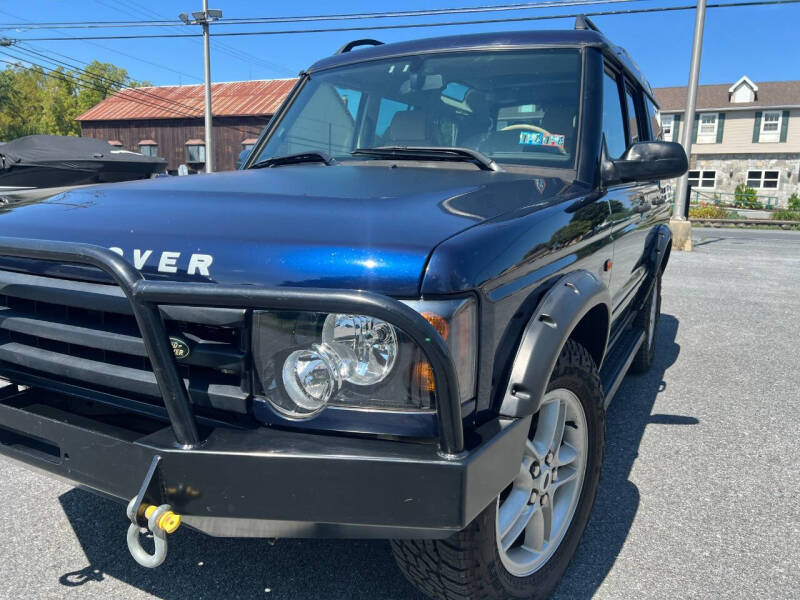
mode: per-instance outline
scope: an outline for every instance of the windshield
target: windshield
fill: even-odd
[[[384,146],[419,147],[463,147],[479,151],[498,162],[573,169],[576,150],[581,67],[579,50],[571,49],[543,49],[522,51],[494,51],[407,57],[368,62],[313,73],[257,157],[257,161],[299,153],[323,152],[340,161],[366,159],[350,155],[354,150]]]

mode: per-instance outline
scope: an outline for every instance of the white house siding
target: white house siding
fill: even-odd
[[[718,154],[758,154],[775,152],[784,154],[789,153],[800,153],[800,109],[794,109],[790,111],[786,142],[756,143],[752,142],[756,111],[725,111],[722,143],[699,143],[693,144],[692,153],[697,155]],[[779,110],[783,113],[783,109],[767,109],[771,110]]]

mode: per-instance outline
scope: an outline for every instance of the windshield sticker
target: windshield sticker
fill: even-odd
[[[555,147],[563,147],[565,143],[565,135],[561,134],[544,134],[540,132],[532,132],[524,131],[520,133],[519,144],[524,145],[531,145]]]
[[[534,180],[536,188],[540,194],[544,193],[546,187],[546,183],[544,179],[539,178],[535,178]]]

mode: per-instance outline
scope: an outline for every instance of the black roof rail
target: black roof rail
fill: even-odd
[[[581,14],[576,17],[574,25],[574,30],[592,30],[599,33],[602,33],[598,26],[590,19],[585,15]]]
[[[362,39],[354,40],[346,44],[339,49],[335,54],[337,55],[345,53],[350,51],[357,47],[366,45],[371,46],[376,46],[383,45],[383,42],[373,39],[366,38],[368,39]]]

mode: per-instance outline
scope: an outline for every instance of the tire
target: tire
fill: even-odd
[[[655,352],[655,344],[661,307],[661,274],[659,273],[653,287],[644,304],[643,308],[637,316],[633,325],[645,331],[645,338],[630,366],[629,372],[636,374],[645,373],[651,367]]]
[[[433,600],[495,600],[548,598],[559,582],[576,550],[592,509],[598,486],[603,455],[605,426],[601,383],[593,360],[585,348],[570,339],[562,350],[550,379],[541,410],[532,420],[530,438],[518,477],[462,531],[444,540],[396,540],[391,542],[396,561],[407,579]],[[528,543],[528,527],[535,522],[532,517],[508,551],[500,547],[516,534],[500,535],[501,522],[498,518],[519,488],[518,479],[525,475],[528,446],[541,451],[537,438],[554,411],[551,407],[558,401],[560,418],[561,395],[570,398],[562,431],[562,440],[585,439],[585,449],[576,443],[583,457],[570,464],[565,442],[553,442],[560,445],[549,464],[539,470],[538,479],[531,479],[534,483],[554,473],[550,488],[545,480],[542,490],[552,490],[552,506],[569,496],[573,507],[570,518],[561,525],[561,537],[554,540],[548,556],[544,551],[537,555],[546,559],[529,573],[512,573],[520,567],[510,558],[517,553],[527,554],[524,545],[518,545],[523,538]],[[532,494],[527,507],[536,514],[543,512]],[[583,412],[584,422],[578,415],[570,421],[570,410],[578,411],[578,406]],[[555,511],[551,508],[551,522],[555,523]],[[531,476],[536,472],[534,464],[530,469]],[[572,463],[581,466],[570,471]],[[575,492],[569,485],[580,485]],[[562,483],[557,483],[560,474]]]

